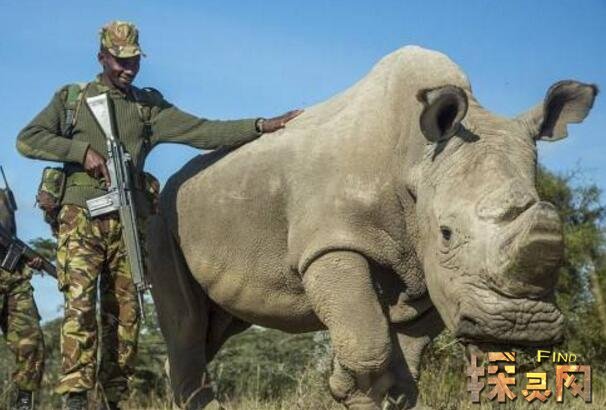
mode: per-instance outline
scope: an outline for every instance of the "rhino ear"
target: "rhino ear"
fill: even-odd
[[[557,82],[550,87],[543,103],[533,108],[528,112],[518,116],[517,120],[526,125],[530,131],[534,139],[541,140],[553,141],[565,138],[568,134],[567,129],[568,124],[581,122],[588,114],[598,93],[598,89],[596,85],[569,80]]]
[[[420,90],[416,98],[425,106],[420,117],[420,127],[422,132],[427,139],[432,142],[436,142],[443,141],[451,137],[458,131],[460,123],[466,114],[468,106],[468,101],[465,92],[459,87],[450,85],[437,88]]]

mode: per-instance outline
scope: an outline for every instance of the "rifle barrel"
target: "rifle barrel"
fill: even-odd
[[[8,189],[10,189],[2,166],[0,166],[0,171],[2,175],[4,182],[5,187]]]

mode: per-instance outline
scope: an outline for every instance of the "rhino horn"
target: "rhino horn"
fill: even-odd
[[[557,280],[557,268],[561,264],[564,249],[561,223],[554,206],[547,202],[538,202],[518,218],[517,224],[520,231],[510,240],[506,240],[502,255],[509,257],[513,256],[512,261],[504,272],[508,279],[518,285],[511,289],[512,293],[521,296],[540,296],[553,289]]]

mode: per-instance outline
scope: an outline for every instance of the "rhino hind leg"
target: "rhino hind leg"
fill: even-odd
[[[176,402],[181,408],[189,410],[203,408],[213,401],[214,396],[206,369],[207,361],[207,338],[209,327],[210,301],[200,286],[194,279],[177,244],[161,216],[155,216],[150,221],[148,228],[149,277],[152,284],[152,293],[160,325],[167,347],[170,380]]]
[[[212,361],[216,354],[222,346],[230,337],[242,332],[250,327],[251,323],[243,321],[227,312],[214,302],[210,301],[210,312],[209,329],[207,337],[206,350],[206,357],[208,362]]]
[[[378,410],[392,382],[389,367],[391,352],[390,330],[387,318],[383,311],[372,282],[368,260],[358,253],[345,251],[336,251],[325,254],[313,262],[302,277],[305,290],[316,314],[328,329],[335,357],[333,372],[329,380],[329,387],[334,398],[353,410]]]

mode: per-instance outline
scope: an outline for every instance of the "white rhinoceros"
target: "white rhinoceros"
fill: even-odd
[[[153,295],[168,348],[171,380],[176,399],[183,407],[199,409],[213,398],[205,379],[205,367],[226,339],[253,323],[294,333],[328,329],[335,355],[334,370],[328,382],[333,396],[351,409],[379,409],[386,399],[404,409],[416,405],[419,360],[422,349],[445,325],[465,342],[499,342],[531,345],[553,343],[561,338],[562,316],[553,302],[553,291],[563,243],[559,218],[551,204],[539,200],[535,186],[537,139],[554,140],[567,136],[567,124],[583,121],[597,95],[597,87],[569,80],[553,84],[542,103],[518,118],[508,119],[491,114],[476,101],[465,73],[444,54],[416,47],[405,47],[383,58],[368,75],[346,91],[307,110],[278,133],[262,137],[231,152],[217,151],[194,158],[170,179],[161,196],[161,213],[150,222],[149,247]]]

